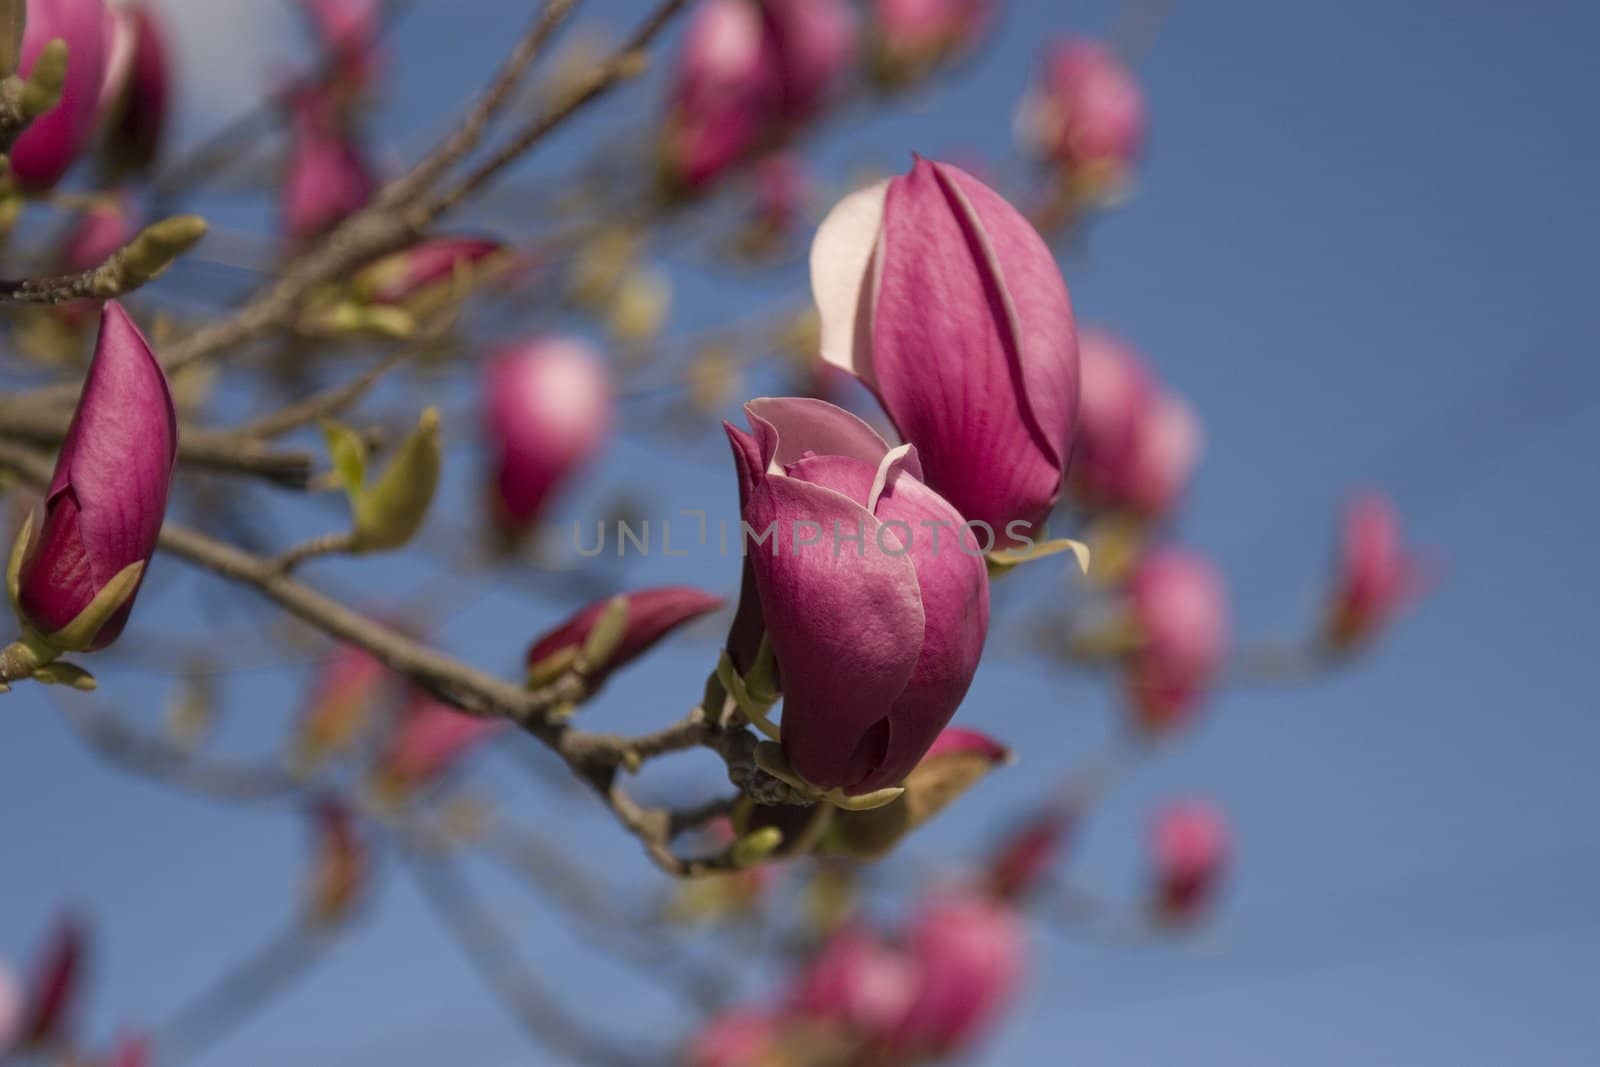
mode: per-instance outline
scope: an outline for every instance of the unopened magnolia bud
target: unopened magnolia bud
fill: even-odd
[[[145,228],[114,258],[116,268],[100,287],[103,291],[99,295],[113,296],[136,289],[158,276],[204,237],[208,230],[206,220],[194,215],[181,215],[164,219]]]
[[[440,418],[437,409],[428,408],[385,470],[371,486],[363,489],[353,500],[354,534],[353,549],[361,552],[397,549],[408,543],[425,520],[436,490],[442,463],[442,453],[439,437]]]
[[[103,0],[28,0],[18,73],[28,80],[23,103],[25,112],[35,117],[11,147],[10,162],[19,182],[26,188],[42,189],[54,186],[89,144],[96,125],[111,43],[112,22]]]

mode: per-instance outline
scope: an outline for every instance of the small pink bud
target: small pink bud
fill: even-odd
[[[290,149],[279,202],[285,232],[297,242],[317,236],[367,204],[377,188],[377,178],[372,171],[359,140],[340,115],[338,103],[329,89],[313,88],[296,91],[291,102]]]
[[[496,519],[509,534],[521,533],[543,514],[554,493],[570,480],[575,473],[597,455],[609,437],[614,416],[610,376],[604,361],[585,341],[569,338],[537,338],[506,348],[489,363],[483,377],[485,428],[493,457]]]
[[[313,837],[313,861],[308,895],[312,919],[319,924],[335,924],[349,915],[366,887],[369,870],[368,850],[358,831],[354,815],[349,808],[337,801],[330,800],[317,803],[311,809]]]
[[[778,1046],[779,1026],[770,1014],[754,1008],[735,1008],[711,1019],[689,1041],[682,1058],[684,1067],[759,1067],[768,1061]]]
[[[57,922],[44,951],[35,961],[26,995],[27,1005],[20,1033],[22,1047],[42,1048],[67,1039],[73,1028],[81,989],[88,939],[86,928],[75,917],[63,916]]]
[[[384,783],[402,792],[430,784],[449,772],[474,749],[508,725],[506,720],[470,716],[425,694],[418,693],[403,713],[378,762],[379,776]]]
[[[177,446],[176,414],[165,376],[143,335],[115,300],[103,308],[97,345],[74,416],[60,450],[51,482],[34,523],[19,575],[18,609],[24,620],[42,635],[52,634],[74,621],[117,574],[134,564],[148,564],[154,552],[165,513]],[[90,648],[103,648],[119,635],[133,606],[132,593],[100,628]]]
[[[879,70],[891,84],[915,80],[933,67],[974,44],[991,19],[995,0],[872,0],[871,9]]]
[[[116,170],[142,171],[149,167],[160,151],[167,125],[170,100],[173,96],[171,59],[161,23],[148,4],[138,3],[112,7],[114,27],[108,71],[102,94],[102,110],[105,133],[103,151]]]
[[[918,974],[918,990],[893,1040],[893,1047],[909,1056],[944,1056],[971,1048],[991,1031],[1018,992],[1027,966],[1026,932],[1015,911],[984,896],[962,893],[937,897],[923,905],[913,920],[906,940]]]
[[[902,437],[916,446],[929,484],[968,519],[988,524],[997,548],[1042,539],[1042,524],[1056,501],[1071,450],[1078,400],[1077,338],[1068,293],[1051,252],[1030,224],[998,194],[955,167],[918,158],[911,174],[853,193],[833,209],[818,231],[811,253],[812,288],[821,317],[823,359],[852,373],[875,392]]]
[[[627,606],[626,623],[620,640],[603,664],[592,665],[584,677],[591,690],[597,689],[609,675],[645,653],[678,628],[721,607],[722,599],[689,587],[662,587],[623,594]],[[526,662],[530,670],[553,657],[581,648],[612,603],[613,598],[604,598],[588,606],[535,641],[527,651]]]
[[[1160,735],[1184,723],[1207,696],[1224,661],[1229,644],[1229,622],[1226,590],[1221,576],[1209,560],[1178,548],[1163,548],[1141,559],[1129,580],[1127,592],[1130,616],[1138,635],[1138,645],[1126,665],[1126,686],[1138,723],[1148,734]]]
[[[471,279],[495,261],[510,258],[506,246],[495,239],[465,236],[446,236],[426,239],[410,247],[383,257],[359,270],[353,280],[353,287],[358,298],[380,305],[398,305],[423,295],[437,284],[454,285],[459,278]]]
[[[1218,810],[1203,801],[1172,802],[1159,812],[1153,825],[1150,842],[1154,899],[1153,906],[1158,916],[1172,922],[1192,921],[1200,916],[1211,904],[1228,861],[1230,846],[1226,821]]]
[[[55,185],[89,143],[96,122],[111,44],[112,21],[102,0],[27,0],[19,72],[25,77],[30,74],[41,50],[53,39],[64,39],[68,50],[66,77],[58,104],[32,122],[14,144],[10,156],[11,167],[23,185],[42,189]]]
[[[1077,823],[1073,813],[1063,804],[1051,804],[1027,819],[1002,838],[997,848],[991,852],[988,864],[988,883],[993,895],[1004,901],[1016,901],[1026,898],[1042,885],[1070,842]]]
[[[883,943],[863,927],[850,926],[833,933],[797,976],[785,1000],[787,1012],[813,1023],[836,1027],[857,1041],[870,1044],[882,1041],[898,1029],[918,992],[919,971],[905,954]]]
[[[381,662],[364,649],[349,645],[339,645],[318,674],[301,716],[298,741],[299,754],[307,769],[314,769],[324,758],[348,750],[370,722],[378,700],[391,676]]]
[[[1089,200],[1103,200],[1115,197],[1127,184],[1142,149],[1146,122],[1143,94],[1135,77],[1111,47],[1093,40],[1074,38],[1057,44],[1047,55],[1042,79],[1025,103],[1020,124],[1025,138],[1036,153],[1053,161]]]
[[[1367,491],[1354,496],[1345,509],[1340,532],[1339,551],[1327,626],[1327,640],[1336,649],[1349,650],[1373,638],[1428,585],[1423,564],[1405,548],[1393,501],[1380,492]]]
[[[4,1056],[18,1040],[24,1019],[24,990],[18,978],[4,962],[0,960],[0,1056]]]
[[[300,7],[320,44],[333,63],[333,77],[357,89],[369,86],[376,78],[381,66],[379,43],[382,31],[383,0],[300,0]]]
[[[764,0],[763,9],[778,68],[781,93],[779,117],[786,122],[802,122],[812,117],[827,103],[856,56],[858,29],[857,17],[847,0]]]
[[[103,1067],[152,1067],[152,1041],[144,1034],[127,1034],[119,1037],[110,1056],[103,1063]]]
[[[745,405],[751,433],[724,424],[734,450],[744,520],[756,537],[768,532],[766,545],[747,544],[748,587],[729,647],[743,646],[765,626],[785,692],[780,741],[792,769],[816,788],[860,795],[899,784],[935,743],[967,691],[980,656],[988,625],[988,581],[981,546],[955,509],[921,481],[916,452],[906,447],[893,450],[860,419],[826,402],[801,398],[764,398]]]

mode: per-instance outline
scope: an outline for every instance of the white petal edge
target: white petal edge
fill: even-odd
[[[888,185],[887,179],[851,193],[839,201],[822,221],[813,240],[810,257],[812,291],[820,319],[820,353],[823,360],[858,377],[871,388],[874,383],[866,341],[870,339],[870,322],[862,322],[863,312],[869,312],[875,257],[880,239]]]

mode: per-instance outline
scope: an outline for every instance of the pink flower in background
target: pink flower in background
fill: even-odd
[[[452,284],[457,278],[471,278],[497,261],[509,260],[511,254],[503,243],[493,238],[465,236],[440,236],[426,239],[410,247],[383,257],[358,270],[352,282],[356,297],[376,304],[397,305],[417,296],[438,283]]]
[[[743,518],[757,534],[773,527],[767,546],[747,545],[750,584],[730,645],[749,645],[737,631],[767,632],[785,691],[780,740],[792,769],[819,790],[858,795],[899,784],[933,745],[967,691],[981,653],[988,622],[988,580],[980,547],[954,508],[920,481],[916,452],[907,446],[892,450],[865,422],[826,402],[800,398],[763,398],[745,405],[751,433],[726,425],[739,476]],[[835,549],[835,531],[841,537],[861,537]]]
[[[368,87],[377,77],[381,63],[378,45],[382,30],[383,3],[379,0],[300,0],[300,6],[319,42],[333,62],[333,77],[356,88]]]
[[[337,647],[318,673],[309,698],[302,711],[297,742],[299,758],[305,769],[313,769],[330,756],[347,751],[369,724],[386,684],[394,678],[378,659],[362,648],[342,644]]]
[[[1144,557],[1135,568],[1127,587],[1128,607],[1138,640],[1126,666],[1126,686],[1139,726],[1150,735],[1161,735],[1185,722],[1207,696],[1223,664],[1229,644],[1229,621],[1226,591],[1222,578],[1210,560],[1178,548],[1161,548]]]
[[[1230,848],[1227,824],[1220,811],[1205,801],[1187,800],[1170,803],[1159,812],[1152,826],[1150,842],[1154,908],[1159,917],[1172,922],[1192,921],[1200,916],[1211,904],[1229,859]]]
[[[136,208],[126,195],[115,194],[97,199],[78,216],[63,242],[60,254],[60,267],[63,273],[75,273],[90,270],[99,266],[137,235],[141,226]]]
[[[1126,187],[1142,150],[1146,125],[1144,97],[1136,77],[1109,45],[1083,38],[1071,38],[1056,45],[1048,52],[1040,82],[1025,100],[1018,124],[1031,150],[1057,164],[1087,200],[1100,201],[1115,197]]]
[[[626,625],[620,642],[605,663],[587,673],[586,680],[591,690],[598,688],[610,674],[638,658],[678,628],[722,607],[723,599],[689,587],[661,587],[622,594],[628,605]],[[560,625],[541,636],[527,649],[526,662],[530,672],[555,657],[565,658],[566,652],[579,650],[614,599],[604,598],[586,607]]]
[[[762,9],[777,66],[780,93],[778,118],[789,123],[801,122],[814,116],[832,95],[855,59],[859,24],[848,0],[763,0]]]
[[[27,0],[19,71],[25,77],[31,72],[40,52],[52,39],[63,38],[69,50],[65,83],[58,105],[33,121],[11,147],[10,165],[23,186],[48,188],[60,180],[91,139],[99,110],[114,24],[102,0]]]
[[[919,158],[910,174],[853,193],[838,204],[820,226],[811,253],[812,288],[821,317],[823,359],[854,374],[877,395],[902,438],[915,445],[928,483],[968,519],[985,522],[993,529],[997,548],[1042,537],[1042,525],[1057,499],[1072,445],[1080,389],[1076,332],[1068,293],[1052,254],[1032,226],[1000,196],[957,168]],[[1030,528],[1007,531],[1014,520]]]
[[[520,533],[542,516],[554,494],[599,453],[609,438],[614,420],[611,377],[603,358],[586,342],[573,338],[537,338],[502,349],[484,371],[483,394],[486,433],[493,458],[496,519],[508,533]]]
[[[883,943],[864,928],[849,926],[831,935],[796,977],[784,1003],[787,1011],[811,1022],[837,1027],[861,1041],[878,1042],[897,1030],[918,991],[919,974],[915,966],[903,953]]]
[[[1065,803],[1051,803],[1029,817],[1001,839],[997,847],[990,852],[987,868],[988,887],[993,895],[1004,901],[1024,900],[1042,886],[1070,843],[1078,821],[1076,815]]]
[[[1012,909],[985,896],[967,893],[939,895],[922,905],[910,924],[906,947],[916,966],[917,991],[892,1040],[892,1047],[905,1056],[943,1056],[967,1050],[988,1035],[1019,992],[1027,966],[1027,938],[1021,919]]]
[[[18,608],[25,621],[43,636],[56,632],[75,620],[108,583],[127,567],[151,560],[164,517],[177,449],[177,420],[165,375],[140,331],[115,300],[104,307],[93,361],[41,509],[37,512],[20,571]],[[133,607],[133,593],[99,630],[90,648],[108,646],[120,633]]]
[[[779,1025],[771,1014],[752,1008],[735,1008],[711,1019],[690,1039],[682,1057],[683,1067],[763,1067],[770,1054],[778,1047]]]
[[[115,169],[139,171],[148,168],[159,154],[165,135],[173,93],[173,63],[162,24],[148,4],[137,3],[112,7],[114,26],[109,67],[102,94],[105,154]]]
[[[378,187],[376,177],[355,134],[340,117],[336,101],[326,89],[307,89],[295,93],[291,105],[289,157],[279,200],[284,231],[294,240],[301,241],[321,234],[367,204]]]
[[[986,29],[993,15],[995,0],[872,0],[870,7],[874,39],[879,67],[891,83],[912,80],[949,56],[971,47]]]
[[[0,959],[0,1056],[5,1055],[19,1037],[24,1018],[25,1004],[23,986],[4,961]]]
[[[88,934],[82,923],[71,915],[58,919],[42,954],[36,958],[27,988],[24,1018],[19,1034],[22,1048],[42,1048],[67,1039],[73,1028],[78,1008],[88,947]]]
[[[425,694],[418,693],[402,715],[377,762],[380,778],[387,786],[403,791],[429,784],[451,771],[466,755],[509,725],[508,720],[470,716]]]
[[[1369,490],[1354,496],[1344,510],[1326,637],[1335,648],[1350,649],[1372,638],[1428,587],[1425,564],[1405,548],[1394,503],[1384,494]]]

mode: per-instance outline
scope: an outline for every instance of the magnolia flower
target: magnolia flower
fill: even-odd
[[[143,571],[154,552],[165,512],[177,447],[176,415],[166,377],[143,335],[115,300],[103,308],[97,345],[72,422],[64,439],[46,496],[31,522],[18,576],[17,608],[25,623],[45,639],[73,623],[107,588],[133,574],[133,586],[120,592],[120,606],[80,643],[82,651],[103,648],[119,635],[131,611]]]
[[[811,253],[812,288],[821,317],[821,348],[823,359],[852,373],[875,392],[903,439],[915,444],[928,483],[968,519],[987,523],[1003,548],[1036,534],[1057,499],[1071,448],[1078,401],[1077,338],[1067,289],[1048,247],[1024,218],[992,190],[955,167],[918,158],[911,173],[851,194],[833,209],[818,231]]]
[[[1057,44],[1047,55],[1041,81],[1024,101],[1018,124],[1024,141],[1035,153],[1054,162],[1082,198],[1092,201],[1114,199],[1127,186],[1145,136],[1146,117],[1143,96],[1137,80],[1113,49],[1103,43],[1076,37]]]
[[[385,682],[392,677],[382,663],[370,653],[357,646],[340,644],[319,672],[301,716],[297,741],[297,758],[303,770],[312,770],[328,757],[348,750],[369,723]]]
[[[1193,921],[1210,905],[1228,861],[1230,847],[1226,821],[1219,811],[1204,801],[1172,802],[1159,812],[1152,826],[1150,841],[1154,908],[1159,917],[1169,921]]]
[[[706,184],[777,136],[785,126],[808,119],[826,101],[855,54],[855,20],[847,4],[836,0],[703,0],[692,15],[671,83],[663,149],[666,177],[693,190]]]
[[[1152,734],[1164,733],[1186,720],[1208,693],[1225,659],[1229,641],[1229,622],[1226,592],[1221,576],[1209,560],[1178,548],[1163,548],[1141,559],[1128,582],[1128,606],[1137,644],[1126,665],[1126,686],[1141,728]]]
[[[918,972],[911,960],[861,927],[848,926],[832,934],[796,978],[784,1001],[787,1011],[815,1023],[836,1027],[857,1040],[880,1041],[898,1028],[918,991]]]
[[[305,240],[324,232],[367,204],[377,188],[377,180],[354,133],[339,116],[337,104],[328,90],[313,88],[296,91],[291,98],[290,150],[279,202],[285,232],[294,240]]]
[[[722,599],[689,587],[663,587],[633,592],[596,601],[538,639],[529,647],[525,660],[531,677],[555,674],[574,665],[596,628],[610,614],[620,610],[622,623],[602,663],[585,665],[585,683],[593,692],[614,672],[640,656],[678,628],[723,606]]]
[[[613,417],[610,375],[603,360],[586,342],[570,338],[537,338],[506,348],[486,368],[483,379],[485,426],[493,458],[496,519],[511,534],[523,531],[541,516],[554,493],[599,452],[610,434]]]
[[[915,964],[918,981],[916,993],[892,1040],[892,1047],[908,1056],[942,1056],[968,1049],[989,1032],[1018,992],[1027,964],[1026,936],[1020,918],[1008,907],[981,895],[959,893],[932,898],[914,916],[907,938],[907,948]]]
[[[1377,491],[1366,491],[1354,497],[1345,508],[1340,534],[1340,543],[1325,638],[1336,649],[1348,650],[1372,638],[1425,589],[1427,582],[1422,562],[1405,548],[1393,502]]]
[[[110,61],[102,95],[104,134],[103,152],[117,171],[147,169],[159,153],[167,125],[170,100],[173,96],[171,60],[162,24],[148,5],[142,3],[113,6],[113,32]]]
[[[994,0],[871,0],[871,9],[877,74],[891,85],[915,80],[941,61],[971,46],[986,27],[993,13]]]
[[[1023,900],[1040,887],[1071,840],[1077,821],[1075,814],[1066,803],[1054,802],[1037,811],[1003,837],[988,857],[987,880],[991,894],[1004,901]]]
[[[371,84],[377,74],[381,61],[378,45],[382,30],[383,3],[379,0],[300,0],[300,7],[317,38],[334,63],[333,77],[359,89]]]
[[[453,769],[467,754],[508,725],[506,720],[470,716],[425,694],[417,693],[403,713],[393,733],[388,739],[378,761],[378,779],[386,789],[401,794],[433,782]]]
[[[62,1040],[71,1032],[77,1010],[88,939],[84,926],[75,918],[64,916],[58,920],[43,953],[35,961],[26,994],[26,1006],[19,1034],[20,1044],[25,1048],[44,1048]]]
[[[780,1026],[771,1014],[753,1008],[737,1008],[709,1020],[691,1039],[682,1056],[683,1067],[761,1067],[778,1044]]]
[[[112,21],[102,0],[26,0],[26,26],[22,38],[19,71],[25,78],[31,73],[42,49],[55,38],[63,39],[68,49],[66,76],[58,105],[32,121],[14,143],[9,156],[12,170],[24,186],[49,187],[57,183],[90,140],[97,120],[112,34]]]
[[[908,446],[892,449],[857,417],[820,400],[769,397],[745,405],[751,433],[725,424],[738,469],[750,583],[731,645],[748,645],[739,628],[766,632],[785,694],[780,744],[793,772],[820,791],[859,796],[899,784],[933,744],[965,695],[981,654],[988,623],[988,581],[981,547],[955,508],[924,484],[916,452]]]

